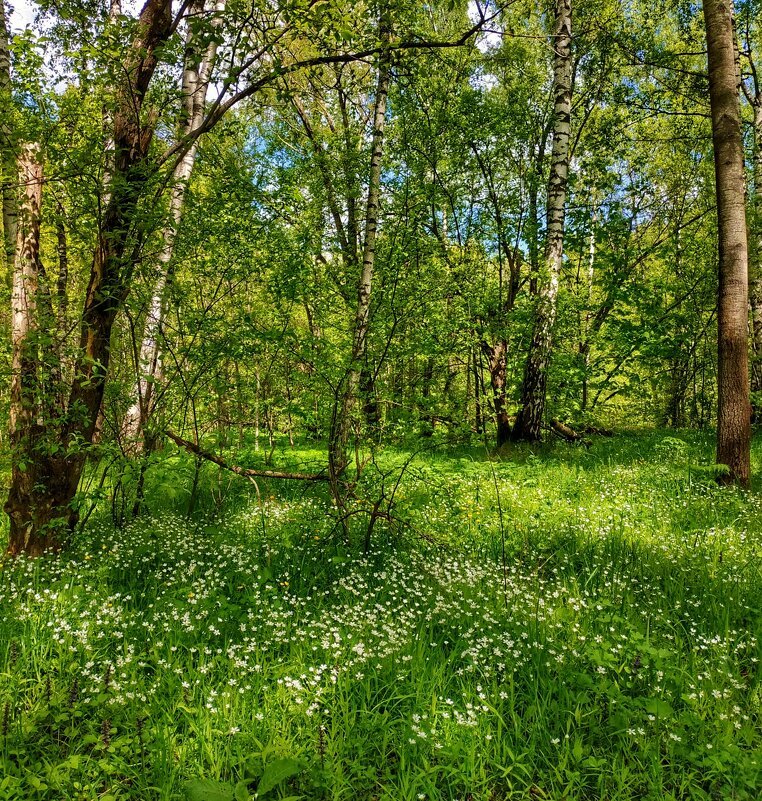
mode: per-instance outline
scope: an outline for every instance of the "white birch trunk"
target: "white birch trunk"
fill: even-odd
[[[547,199],[547,239],[545,251],[545,275],[539,290],[532,337],[523,379],[521,405],[512,434],[513,439],[536,441],[540,439],[546,397],[547,375],[553,340],[553,332],[557,311],[557,299],[563,256],[566,199],[568,178],[571,122],[572,70],[571,37],[571,0],[556,0],[553,41],[554,53],[554,121],[552,150]]]
[[[156,281],[153,288],[139,352],[138,377],[133,392],[133,401],[125,417],[122,433],[132,448],[139,451],[144,444],[145,429],[155,407],[155,387],[162,379],[161,349],[160,340],[165,317],[166,290],[171,273],[170,266],[177,234],[183,215],[186,191],[193,173],[199,140],[195,140],[176,166],[173,173],[168,221],[163,232],[163,245],[158,258]],[[186,54],[182,82],[183,109],[179,133],[180,139],[199,126],[203,119],[208,89],[217,49],[216,38],[210,42],[200,62],[195,53],[192,34],[190,27],[186,39]],[[213,25],[219,23],[219,18],[225,7],[225,0],[217,0]],[[204,0],[199,0],[191,8],[192,12],[199,13],[203,10]]]
[[[371,145],[371,159],[365,219],[365,229],[361,272],[358,284],[357,301],[353,330],[353,338],[350,362],[343,394],[336,399],[331,426],[328,457],[332,491],[335,499],[339,499],[338,479],[346,468],[348,461],[346,452],[352,416],[358,399],[361,371],[367,351],[367,341],[380,201],[380,192],[387,98],[391,73],[391,62],[389,50],[385,48],[379,57],[378,76],[375,96]],[[388,31],[382,31],[382,37],[388,42]]]

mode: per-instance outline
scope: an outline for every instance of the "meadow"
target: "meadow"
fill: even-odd
[[[344,537],[323,485],[261,481],[257,487],[206,464],[191,515],[187,514],[194,472],[191,458],[173,452],[148,472],[146,513],[123,527],[114,525],[105,502],[64,552],[34,560],[7,560],[0,565],[0,799],[7,801],[330,799],[337,801],[440,801],[694,799],[758,799],[762,794],[762,495],[715,485],[710,435],[694,432],[640,433],[593,439],[589,449],[559,443],[538,449],[524,447],[488,458],[483,449],[431,448],[418,454],[387,447],[365,471]],[[305,447],[279,451],[274,461],[304,467],[322,455]],[[752,458],[759,476],[762,441],[756,441]]]

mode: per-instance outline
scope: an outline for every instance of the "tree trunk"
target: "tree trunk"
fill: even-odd
[[[157,278],[153,288],[139,352],[138,377],[133,393],[133,402],[126,415],[123,425],[123,433],[130,449],[150,454],[157,439],[146,429],[155,407],[157,384],[162,381],[161,339],[166,313],[166,292],[171,279],[171,263],[177,233],[182,219],[186,193],[195,163],[198,145],[196,139],[175,167],[172,178],[169,220],[163,230],[163,245],[158,257]],[[188,26],[182,82],[182,111],[178,134],[180,139],[199,126],[204,116],[208,86],[216,55],[217,41],[214,36],[202,57],[196,49],[193,26]],[[204,0],[195,0],[190,9],[190,15],[202,15],[204,8]],[[215,21],[225,6],[225,0],[218,0],[215,10]]]
[[[532,337],[522,384],[521,404],[512,433],[512,439],[519,440],[537,441],[541,438],[541,428],[545,406],[548,364],[551,355],[553,332],[557,310],[557,297],[563,257],[565,206],[568,178],[571,119],[572,71],[571,38],[571,0],[556,0],[553,42],[554,48],[554,118],[553,141],[547,199],[547,239],[545,251],[545,274],[543,283],[539,290]]]
[[[751,390],[753,394],[753,416],[755,423],[760,421],[760,404],[762,404],[762,96],[756,95],[753,104],[753,141],[754,145],[753,164],[753,179],[754,189],[751,228],[753,255],[749,265],[750,279],[749,283],[752,318],[752,349]]]
[[[391,72],[391,54],[386,46],[379,56],[378,72],[374,106],[371,146],[371,158],[365,220],[365,228],[361,275],[358,285],[356,312],[353,329],[353,342],[349,365],[342,392],[340,387],[335,400],[329,436],[328,457],[332,491],[336,499],[339,494],[339,479],[344,472],[348,463],[347,448],[353,413],[360,390],[367,398],[374,390],[371,384],[360,380],[366,357],[371,295],[380,200],[381,176],[385,126],[386,105]],[[381,27],[381,38],[388,44],[389,32],[382,20]]]
[[[735,56],[736,50],[732,5],[729,0],[705,0],[703,6],[707,40],[710,94],[716,185],[719,245],[717,463],[727,465],[729,471],[722,481],[748,487],[750,483],[750,407],[748,365],[748,255],[746,228],[744,156],[739,92],[740,80]]]
[[[496,442],[498,449],[509,441],[511,430],[507,407],[506,387],[507,381],[507,343],[506,339],[502,339],[492,346],[482,342],[482,351],[487,359],[491,385],[496,425]]]
[[[44,430],[38,422],[40,393],[36,311],[39,282],[40,215],[42,194],[42,170],[37,148],[30,145],[25,148],[19,159],[18,183],[25,188],[18,212],[17,245],[12,280],[11,317],[12,333],[12,362],[10,396],[10,440],[13,453],[11,497],[6,508],[11,518],[10,553],[15,554],[28,550],[38,511],[44,516],[48,498],[38,498],[34,504],[12,503],[14,488],[20,496],[32,493],[37,480],[36,467],[45,461],[48,449],[44,446],[34,453]]]
[[[152,125],[141,118],[141,108],[157,63],[156,49],[169,38],[172,29],[171,4],[168,0],[148,0],[139,17],[137,31],[124,65],[123,82],[117,87],[114,120],[114,167],[109,200],[103,216],[90,274],[82,317],[80,343],[66,409],[58,418],[47,417],[21,429],[18,413],[12,417],[12,428],[16,442],[13,450],[11,486],[5,508],[10,518],[10,553],[38,554],[60,544],[63,530],[76,524],[77,512],[72,504],[85,463],[86,448],[92,441],[101,404],[109,364],[111,332],[116,315],[127,294],[136,251],[133,224],[138,202],[147,178],[146,159],[152,135]],[[18,236],[17,259],[21,261],[30,246],[28,236]],[[18,390],[22,395],[23,347],[14,345],[19,352]]]
[[[595,272],[597,208],[593,203],[589,241],[588,262],[586,280],[586,305],[582,323],[582,335],[579,347],[579,352],[581,359],[582,378],[581,411],[583,415],[587,410],[589,395],[589,380],[591,345],[591,323],[593,316],[592,304]]]

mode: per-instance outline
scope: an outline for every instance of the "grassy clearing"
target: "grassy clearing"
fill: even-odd
[[[423,453],[412,463],[397,491],[393,522],[378,521],[368,554],[342,542],[320,487],[262,485],[263,504],[206,490],[192,519],[182,517],[190,471],[185,464],[155,472],[149,503],[154,514],[121,530],[94,521],[64,556],[2,565],[0,589],[0,799],[206,799],[291,798],[408,801],[470,799],[758,799],[762,791],[762,647],[762,497],[715,487],[709,465],[711,446],[701,434],[641,435],[596,441],[589,450],[561,446],[536,453],[524,448],[488,462],[481,451]],[[372,504],[383,479],[387,496],[408,453],[388,450],[363,489]],[[360,503],[352,522],[361,543],[367,520]]]

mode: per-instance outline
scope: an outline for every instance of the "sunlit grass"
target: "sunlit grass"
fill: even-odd
[[[246,481],[231,485],[207,468],[196,514],[184,519],[192,465],[165,465],[149,480],[148,516],[122,530],[94,521],[63,556],[4,564],[0,581],[0,799],[149,799],[250,797],[322,799],[671,799],[757,799],[762,791],[759,642],[762,604],[762,498],[714,486],[709,441],[700,434],[642,435],[595,441],[590,448],[523,448],[487,459],[483,450],[427,450],[410,463],[387,519],[377,522],[368,554],[361,553],[369,510],[410,453],[389,449],[366,469],[348,546],[321,487],[260,483],[261,507]],[[277,455],[301,465],[317,459],[318,452]],[[165,492],[174,470],[177,491]]]

